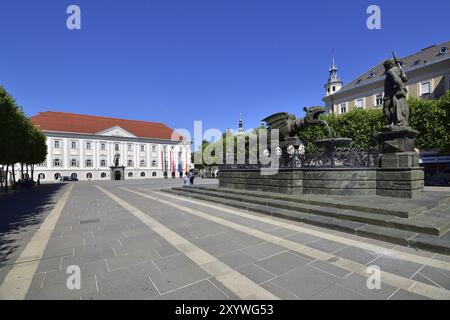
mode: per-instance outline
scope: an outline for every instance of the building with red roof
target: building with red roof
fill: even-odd
[[[60,112],[47,111],[39,113],[31,118],[32,123],[47,136],[48,155],[46,161],[36,166],[35,170],[41,181],[55,181],[68,178],[83,180],[114,180],[160,178],[165,177],[179,177],[191,168],[190,157],[190,142],[174,130],[163,123],[142,121]]]

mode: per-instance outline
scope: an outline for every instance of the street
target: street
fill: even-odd
[[[255,213],[163,193],[159,189],[182,185],[182,179],[156,179],[136,181],[81,182],[65,184],[43,185],[33,192],[25,191],[1,198],[0,283],[0,299],[229,299],[450,299],[450,257],[404,247]],[[370,272],[374,266],[381,270],[379,287],[369,286]],[[196,183],[217,184],[216,180],[196,179]],[[78,285],[75,277],[78,270],[80,278]]]

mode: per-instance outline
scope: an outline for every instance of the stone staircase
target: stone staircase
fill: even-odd
[[[161,190],[171,194],[193,198],[256,212],[298,221],[309,224],[341,231],[361,236],[440,253],[450,254],[450,195],[445,193],[425,193],[423,197],[418,199],[395,199],[387,197],[371,196],[330,196],[308,195],[285,195],[277,193],[221,188],[214,186],[191,186]]]

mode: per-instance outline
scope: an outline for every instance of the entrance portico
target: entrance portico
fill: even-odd
[[[125,180],[125,167],[123,166],[112,166],[110,167],[111,171],[111,175],[110,173],[111,180]]]

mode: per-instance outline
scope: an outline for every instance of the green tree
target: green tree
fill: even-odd
[[[364,150],[373,150],[376,146],[376,142],[373,138],[373,133],[379,132],[384,124],[384,117],[381,111],[377,109],[368,110],[356,109],[342,115],[335,115],[329,114],[320,116],[320,119],[327,121],[337,137],[344,137],[352,139],[351,147]],[[319,139],[328,138],[328,132],[324,125],[318,124],[302,127],[298,135],[301,140],[304,141],[307,151],[313,151],[318,150],[312,142]]]
[[[19,124],[18,117],[17,108],[14,100],[4,88],[0,85],[0,164],[6,165],[5,176],[5,186],[6,192],[8,189],[8,180],[9,168],[11,164],[15,163],[15,137],[16,129]]]
[[[26,117],[22,110],[16,103],[9,93],[0,85],[0,164],[6,165],[5,189],[8,190],[8,181],[9,169],[11,166],[13,180],[15,184],[14,165],[18,163],[25,164],[28,171],[28,165],[31,165],[32,174],[34,164],[44,161],[47,153],[46,140],[45,136],[41,131],[34,127],[30,120]]]
[[[450,91],[447,91],[447,93],[437,100],[425,100],[414,98],[409,99],[410,113],[411,113],[410,120],[411,126],[419,132],[416,143],[417,148],[424,150],[437,150],[443,153],[450,153]]]

